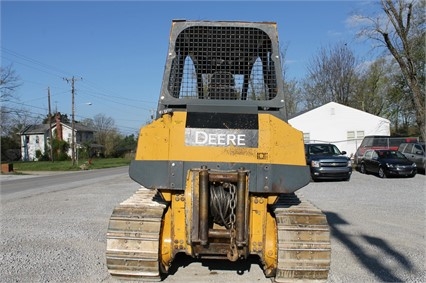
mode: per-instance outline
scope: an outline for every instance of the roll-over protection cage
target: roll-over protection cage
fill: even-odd
[[[171,27],[170,40],[158,109],[160,113],[166,109],[184,108],[188,105],[207,105],[250,106],[255,107],[259,110],[278,111],[276,115],[284,117],[284,105],[283,82],[276,24],[272,22],[258,22],[214,21],[196,21],[174,20]]]

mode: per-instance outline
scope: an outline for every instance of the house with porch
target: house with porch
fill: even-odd
[[[70,146],[70,147],[67,153],[70,158],[72,153],[71,147],[72,141],[72,125],[70,124],[61,122],[58,115],[55,122],[50,124],[30,125],[25,128],[20,132],[21,140],[21,159],[24,161],[37,161],[40,154],[43,155],[50,149],[50,138],[66,141]],[[74,128],[74,142],[77,149],[86,143],[93,143],[95,130],[79,123],[75,123]]]

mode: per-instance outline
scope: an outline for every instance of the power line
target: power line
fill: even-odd
[[[119,96],[113,92],[110,92],[112,91],[106,89],[102,89],[101,87],[96,86],[92,83],[93,84],[87,84],[87,81],[86,84],[82,84],[89,87],[90,88],[85,90],[88,92],[89,92],[100,95],[100,96],[112,98],[129,101],[129,100],[138,102],[147,103],[155,103],[158,101],[147,100],[131,98],[124,96]],[[99,89],[102,91],[97,91],[97,89]],[[90,89],[94,89],[96,91],[94,91]]]
[[[33,108],[40,109],[44,111],[47,111],[47,109],[45,108],[35,106],[27,104],[21,102],[9,101],[5,102],[7,103],[11,103],[20,105],[25,106],[27,106]],[[35,113],[37,112],[32,112]]]
[[[138,109],[149,110],[149,108],[146,108],[134,105],[124,103],[115,101],[111,99],[92,94],[87,94],[90,96],[102,99],[102,101],[107,101],[112,102],[112,103],[121,105]]]
[[[70,74],[53,66],[44,63],[37,60],[18,53],[4,47],[1,47],[2,51],[11,55],[17,58],[31,63],[36,66],[42,67],[48,70],[52,70],[63,75],[68,75]],[[38,69],[33,66],[30,66],[25,64],[21,62],[16,62],[18,63],[35,69],[53,75],[58,76],[58,75],[42,70]],[[7,57],[6,57],[2,55],[2,57],[8,59]],[[11,62],[12,60],[9,59]]]
[[[153,107],[146,108],[148,107],[138,106],[129,101],[140,102],[142,105],[147,104],[157,104],[156,100],[151,101],[120,96],[115,92],[108,89],[97,86],[92,82],[86,80],[82,83],[80,91],[82,91],[89,96],[92,96],[99,99],[96,103],[105,104],[108,108],[112,102],[115,106],[120,105],[141,110],[149,110]],[[31,68],[40,72],[46,73],[55,77],[60,77],[69,76],[69,73],[54,66],[44,63],[40,61],[18,53],[2,46],[0,46],[2,51],[1,57],[9,60],[12,64],[15,63]],[[46,115],[47,110],[47,106],[43,108],[24,103],[12,102],[20,105],[42,110],[43,114],[32,112],[37,115]],[[116,125],[126,131],[126,129],[139,130],[139,128],[134,128],[126,126]],[[35,84],[44,85],[46,84],[25,80],[24,81]],[[51,95],[52,97],[65,92],[61,91]],[[28,102],[37,100],[42,98],[34,98],[25,102]],[[125,103],[118,100],[124,100],[129,103]],[[139,121],[143,124],[143,118]],[[55,108],[57,112],[57,104]],[[9,55],[11,56],[5,56],[5,54]]]
[[[120,104],[125,106],[139,109],[148,110],[147,108],[137,106],[110,99],[113,98],[121,100],[130,101],[128,100],[144,103],[152,103],[156,105],[157,101],[152,101],[137,99],[115,95],[115,93],[107,89],[97,86],[93,83],[85,80],[82,85],[87,87],[86,92],[92,93],[91,95],[114,103],[115,104]],[[54,76],[58,78],[58,73],[62,75],[67,74],[67,72],[53,66],[44,63],[37,60],[24,55],[18,53],[4,47],[1,47],[2,51],[17,58],[22,61],[30,62],[30,65],[18,61],[14,61],[2,55],[3,58],[6,58],[12,62],[14,62]],[[31,82],[32,83],[42,85],[41,83]],[[38,67],[44,68],[42,69],[36,67]]]

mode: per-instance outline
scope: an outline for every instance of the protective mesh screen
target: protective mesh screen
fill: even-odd
[[[216,26],[192,26],[182,31],[178,36],[175,43],[175,57],[172,63],[168,87],[169,93],[174,97],[178,98],[248,100],[269,100],[276,96],[277,92],[275,67],[272,58],[272,45],[271,40],[265,32],[259,29],[248,27]]]

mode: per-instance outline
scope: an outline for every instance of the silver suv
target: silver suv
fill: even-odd
[[[399,146],[398,151],[399,151],[405,155],[410,161],[415,162],[419,171],[423,171],[424,174],[425,172],[425,166],[426,162],[425,151],[426,153],[425,147],[425,143],[418,142],[420,143],[401,143]]]

